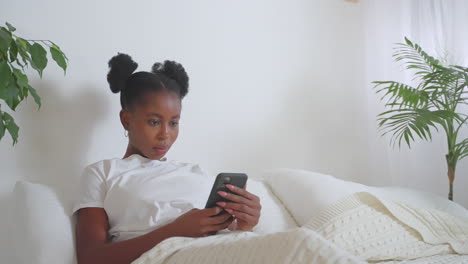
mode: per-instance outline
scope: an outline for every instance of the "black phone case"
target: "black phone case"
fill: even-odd
[[[230,193],[234,193],[226,187],[225,184],[230,184],[242,188],[244,187],[247,181],[248,177],[245,173],[221,173],[218,174],[214,183],[205,207],[206,208],[210,208],[216,206],[218,202],[225,201],[229,201],[218,194],[218,191],[222,191]]]

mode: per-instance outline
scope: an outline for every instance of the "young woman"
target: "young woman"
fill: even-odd
[[[243,189],[227,185],[236,194],[219,193],[232,202],[218,202],[219,207],[202,209],[210,191],[214,178],[209,177],[196,165],[174,161],[168,161],[164,157],[178,136],[181,111],[181,101],[188,91],[188,77],[182,65],[172,61],[154,64],[151,72],[135,72],[137,65],[128,55],[120,54],[109,60],[110,70],[107,77],[112,92],[120,94],[121,107],[120,118],[123,127],[128,135],[128,147],[122,159],[102,160],[85,168],[83,175],[78,199],[73,210],[77,215],[76,241],[78,264],[93,263],[130,263],[143,253],[167,238],[178,236],[197,237],[212,235],[226,227],[249,231],[258,223],[261,207],[259,198]]]

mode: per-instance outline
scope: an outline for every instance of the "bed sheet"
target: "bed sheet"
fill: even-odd
[[[468,264],[468,255],[462,255],[451,254],[447,255],[439,255],[412,260],[400,261],[394,261],[374,262],[370,262],[368,263],[389,264]]]

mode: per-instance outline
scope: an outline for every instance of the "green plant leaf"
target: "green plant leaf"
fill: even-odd
[[[28,46],[27,42],[20,38],[17,38],[16,41],[16,45],[18,49],[18,53],[19,53],[23,62],[23,65],[27,65],[32,62],[28,52]]]
[[[61,51],[57,46],[54,45],[50,47],[50,52],[54,61],[64,70],[64,74],[66,71],[67,66],[66,59]]]
[[[429,101],[429,95],[427,91],[417,89],[412,87],[405,84],[400,83],[391,81],[382,81],[378,82],[372,82],[375,84],[375,88],[380,88],[375,92],[378,93],[386,92],[381,98],[381,100],[388,98],[386,106],[395,106],[414,107],[423,108],[428,105]]]
[[[379,127],[386,132],[382,134],[393,133],[391,140],[394,146],[397,141],[401,148],[401,142],[404,140],[409,147],[411,147],[411,142],[415,140],[413,132],[421,139],[426,140],[431,140],[432,138],[430,128],[431,127],[437,130],[437,124],[444,125],[444,121],[449,118],[457,118],[457,115],[449,111],[443,110],[438,110],[432,111],[425,109],[415,109],[408,108],[404,109],[396,109],[387,111],[379,115]]]
[[[33,97],[35,101],[38,106],[39,109],[41,106],[41,100],[40,96],[39,96],[34,88],[29,85],[28,84],[28,89],[30,93]]]
[[[18,49],[15,41],[12,41],[10,46],[9,53],[10,62],[14,62],[17,58],[18,54]]]
[[[21,96],[20,89],[18,86],[9,66],[5,67],[4,61],[0,63],[0,73],[1,79],[0,77],[1,82],[0,91],[0,98],[4,100],[9,107],[14,111],[19,103],[25,98]]]
[[[439,69],[444,68],[438,60],[429,55],[416,43],[412,43],[409,39],[405,37],[405,43],[399,43],[395,53],[393,55],[396,61],[403,61],[407,69],[412,69],[416,70],[415,78],[423,78],[428,74]]]
[[[13,141],[13,145],[16,144],[18,140],[18,136],[19,128],[14,121],[13,117],[7,113],[6,112],[2,112],[2,118],[4,122],[4,125],[11,136]]]
[[[35,43],[30,47],[29,52],[31,55],[31,66],[35,69],[36,69],[40,76],[41,78],[42,76],[43,71],[47,65],[47,53],[45,49],[39,44]]]
[[[10,77],[11,75],[11,70],[9,66],[6,61],[0,61],[0,90],[4,89],[7,85]]]
[[[13,74],[16,81],[17,87],[19,90],[19,95],[21,100],[22,100],[28,96],[29,88],[28,90],[29,82],[27,76],[22,72],[19,70],[15,68],[13,68]]]
[[[29,93],[29,90],[27,86],[26,87],[22,87],[20,88],[20,92],[21,100],[25,99],[25,97],[26,99]]]
[[[6,128],[4,124],[3,117],[2,119],[3,114],[0,110],[0,140],[2,139],[5,133]]]
[[[13,71],[13,73],[16,79],[16,83],[17,83],[19,87],[27,87],[29,84],[28,78],[23,72],[18,69],[14,68]]]
[[[8,84],[4,90],[0,92],[0,98],[2,98],[13,111],[15,111],[17,106],[22,100],[20,96],[20,91],[14,80],[14,78],[11,78]]]
[[[404,37],[406,44],[412,47],[413,45],[411,41],[406,37]]]
[[[11,33],[4,28],[2,27],[0,27],[0,51],[3,51],[1,52],[6,53],[8,50],[10,46],[10,44],[12,40]]]
[[[16,31],[16,28],[11,25],[10,23],[6,22],[6,24],[9,30],[12,32]]]
[[[16,41],[18,45],[19,49],[22,49],[26,51],[28,50],[29,46],[28,47],[28,42],[25,40],[21,38],[17,38]]]

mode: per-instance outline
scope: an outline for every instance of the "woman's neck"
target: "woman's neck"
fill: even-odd
[[[122,159],[124,159],[134,154],[138,154],[142,156],[143,156],[140,151],[139,151],[135,148],[129,144],[128,144],[126,152],[123,157]]]

